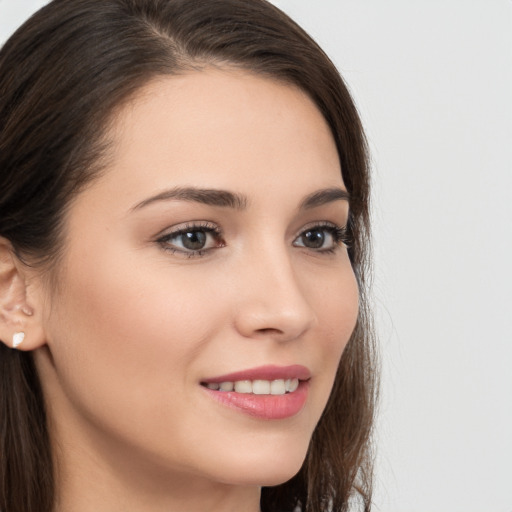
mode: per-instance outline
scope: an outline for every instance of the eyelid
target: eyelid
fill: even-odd
[[[209,221],[197,220],[199,221],[189,221],[172,226],[167,227],[156,235],[155,238],[157,240],[162,238],[167,237],[178,234],[184,232],[196,230],[214,231],[219,232],[221,231],[217,224]]]
[[[330,221],[315,221],[307,224],[301,228],[294,238],[294,244],[305,232],[313,230],[330,230],[333,238],[334,244],[332,247],[316,249],[310,248],[304,245],[297,245],[297,247],[302,247],[316,253],[331,253],[342,246],[349,247],[350,245],[349,227],[348,223],[342,226]]]
[[[345,226],[340,226],[340,225],[330,221],[322,220],[324,221],[316,221],[310,222],[300,228],[300,230],[296,233],[295,238],[296,238],[306,231],[316,228],[321,228],[323,227],[328,228],[341,229]]]
[[[189,258],[197,256],[201,256],[215,249],[225,246],[225,243],[222,238],[222,231],[217,224],[207,221],[190,221],[188,222],[167,228],[155,237],[156,241],[164,250],[175,254],[177,253]],[[209,247],[195,250],[174,246],[170,242],[171,239],[177,237],[182,234],[194,231],[202,231],[211,234],[217,241],[221,240],[221,243],[216,243],[215,247]]]

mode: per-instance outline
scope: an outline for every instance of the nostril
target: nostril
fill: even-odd
[[[278,329],[274,328],[260,328],[262,329],[257,329],[256,333],[257,332],[263,334],[282,334],[282,331]]]

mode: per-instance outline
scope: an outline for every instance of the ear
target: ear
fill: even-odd
[[[38,287],[32,284],[35,272],[18,259],[9,241],[4,238],[0,237],[0,340],[7,346],[21,350],[33,350],[45,344],[45,336],[42,321],[42,304],[39,298]]]

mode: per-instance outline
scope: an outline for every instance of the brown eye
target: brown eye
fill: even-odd
[[[323,247],[326,238],[325,234],[325,230],[317,229],[309,230],[302,234],[300,238],[301,238],[302,244],[306,247],[314,249],[318,249]]]

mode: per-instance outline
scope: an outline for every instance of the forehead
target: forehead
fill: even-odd
[[[158,78],[147,85],[120,111],[113,122],[110,137],[113,143],[111,165],[107,173],[107,179],[131,183],[137,193],[150,192],[168,187],[171,181],[181,185],[198,185],[214,188],[237,189],[243,192],[257,189],[263,180],[267,184],[293,178],[295,186],[310,188],[312,180],[319,186],[339,186],[342,182],[339,159],[330,129],[316,106],[304,92],[295,87],[244,71],[229,69],[208,69],[178,76]]]

